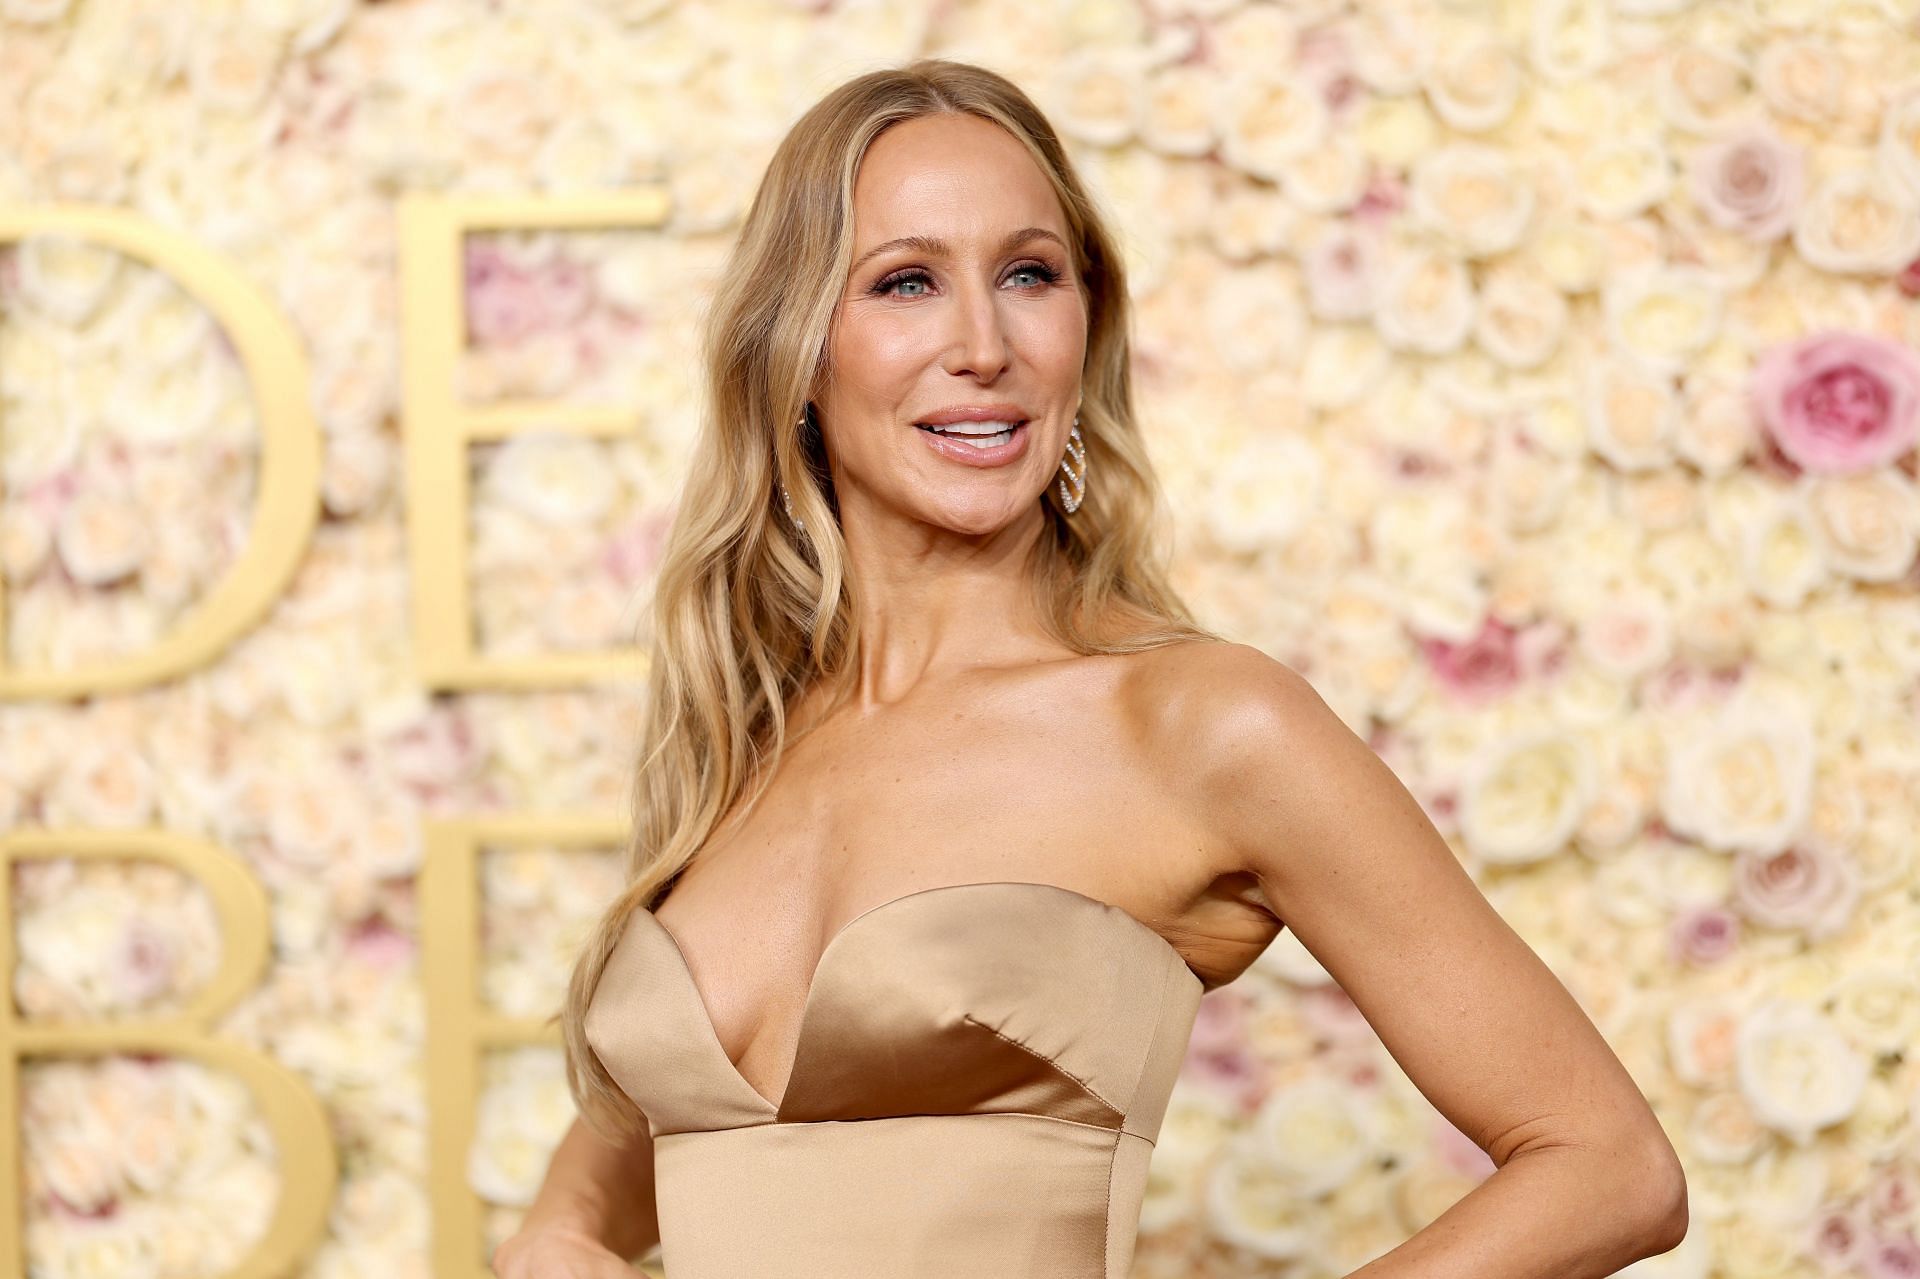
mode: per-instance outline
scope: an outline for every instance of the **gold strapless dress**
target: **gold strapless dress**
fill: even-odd
[[[777,1104],[749,1085],[722,1049],[678,945],[650,911],[635,911],[588,1004],[584,1035],[612,1077],[645,1114],[652,1135],[662,1263],[670,1279],[1124,1279],[1132,1261],[1148,1163],[1206,986],[1169,941],[1119,907],[1052,884],[993,881],[932,887],[884,902],[849,921],[825,946],[806,997],[791,1080]]]

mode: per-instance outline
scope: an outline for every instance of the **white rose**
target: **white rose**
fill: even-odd
[[[1882,115],[1877,154],[1880,161],[1900,177],[1911,191],[1920,196],[1920,86],[1906,88],[1896,100],[1887,107]]]
[[[1584,740],[1568,732],[1549,730],[1523,734],[1496,745],[1484,760],[1472,768],[1462,783],[1459,820],[1461,833],[1474,854],[1489,862],[1512,865],[1545,859],[1564,848],[1578,826],[1596,786],[1594,759]]]
[[[1083,47],[1059,61],[1047,93],[1050,114],[1056,119],[1063,134],[1094,146],[1118,146],[1130,141],[1138,127],[1142,104],[1139,85],[1145,69],[1137,56],[1113,47]]]
[[[75,744],[64,760],[46,798],[47,817],[58,824],[120,829],[145,825],[151,819],[159,788],[157,773],[142,755],[126,750],[109,735]]]
[[[1408,211],[1419,223],[1443,235],[1469,257],[1486,257],[1516,248],[1529,228],[1537,201],[1534,188],[1508,151],[1480,143],[1461,142],[1444,146],[1418,161],[1412,171],[1408,197]]]
[[[254,112],[278,76],[285,46],[285,35],[252,22],[235,19],[204,28],[189,46],[187,73],[195,101],[207,107],[237,114]]]
[[[1298,1193],[1290,1176],[1273,1164],[1266,1151],[1257,1148],[1249,1135],[1226,1143],[1204,1178],[1203,1216],[1212,1236],[1264,1259],[1283,1260],[1304,1255],[1310,1247],[1319,1208],[1312,1199]]]
[[[1589,442],[1594,451],[1618,469],[1635,472],[1669,465],[1681,414],[1677,393],[1668,377],[1605,357],[1592,361],[1586,379],[1584,405]]]
[[[1630,137],[1604,141],[1584,158],[1575,171],[1580,205],[1595,217],[1605,220],[1623,219],[1645,213],[1666,198],[1674,184],[1674,167],[1662,138]]]
[[[1249,180],[1236,184],[1207,204],[1201,215],[1209,242],[1227,259],[1236,263],[1284,253],[1295,241],[1298,214],[1283,193],[1266,183]]]
[[[1530,259],[1552,284],[1564,294],[1575,295],[1590,291],[1604,279],[1607,266],[1607,248],[1599,232],[1585,221],[1562,215],[1547,215],[1530,248]]]
[[[1229,77],[1220,87],[1217,106],[1221,156],[1226,162],[1255,175],[1279,182],[1287,161],[1325,144],[1330,132],[1330,111],[1317,89],[1305,76],[1278,78],[1248,74]]]
[[[598,520],[611,509],[620,496],[620,482],[607,463],[600,443],[578,436],[529,432],[517,434],[500,443],[484,473],[481,489],[486,496],[537,519],[557,524],[586,524]]]
[[[1681,998],[1668,1011],[1665,1023],[1668,1063],[1679,1080],[1695,1088],[1709,1088],[1732,1082],[1736,1037],[1744,1011],[1743,1004],[1732,995],[1712,994]]]
[[[1394,7],[1365,6],[1355,9],[1349,25],[1354,72],[1382,100],[1415,93],[1429,77],[1427,68],[1433,52],[1426,21]]]
[[[1215,146],[1218,115],[1214,94],[1218,79],[1218,70],[1195,63],[1179,63],[1160,66],[1149,75],[1138,109],[1138,134],[1143,145],[1162,155],[1192,157],[1204,155]]]
[[[1680,129],[1707,135],[1719,134],[1755,117],[1753,73],[1746,59],[1737,47],[1731,44],[1695,43],[1676,46],[1664,61],[1655,97],[1662,116]]]
[[[1703,724],[1680,736],[1671,748],[1662,795],[1662,814],[1669,829],[1721,851],[1751,850],[1768,855],[1784,849],[1801,830],[1809,808],[1813,776],[1813,729],[1805,710],[1782,699],[1757,697],[1726,703]]]
[[[1347,225],[1337,225],[1311,239],[1300,252],[1309,308],[1317,318],[1330,321],[1362,320],[1371,317],[1376,304],[1377,278],[1380,272],[1381,252],[1375,238]]]
[[[1612,22],[1608,5],[1602,0],[1540,0],[1532,5],[1528,47],[1529,59],[1537,73],[1551,82],[1575,81],[1598,73],[1613,56]]]
[[[1755,79],[1760,92],[1772,108],[1783,115],[1817,125],[1832,122],[1840,112],[1849,73],[1846,61],[1834,50],[1817,40],[1789,36],[1774,39],[1761,48],[1755,64]]]
[[[1672,612],[1663,596],[1640,587],[1614,594],[1600,611],[1581,620],[1578,641],[1582,653],[1600,669],[1617,678],[1630,680],[1665,663],[1672,655]]]
[[[1699,1101],[1690,1115],[1684,1131],[1689,1153],[1699,1159],[1718,1165],[1742,1166],[1754,1159],[1770,1140],[1769,1131],[1758,1122],[1751,1107],[1737,1091],[1710,1092]]]
[[[1902,473],[1890,467],[1867,472],[1802,476],[1797,493],[1810,524],[1818,533],[1827,562],[1837,571],[1864,581],[1885,583],[1900,580],[1912,564],[1920,537],[1920,490]]]
[[[77,494],[62,510],[54,531],[54,541],[63,567],[77,581],[86,586],[101,586],[124,578],[139,569],[149,546],[148,532],[132,504],[91,486]]]
[[[1471,280],[1465,264],[1451,254],[1429,247],[1410,247],[1395,254],[1382,273],[1374,322],[1382,338],[1395,349],[1438,356],[1458,350],[1471,334],[1475,311]]]
[[[1744,388],[1730,382],[1700,379],[1687,382],[1674,442],[1678,456],[1706,475],[1717,476],[1731,473],[1743,462],[1758,441],[1750,401]]]
[[[1489,271],[1483,283],[1474,327],[1477,344],[1507,369],[1535,369],[1559,351],[1568,328],[1569,308],[1564,294],[1547,279],[1532,271],[1502,266]]]
[[[1306,317],[1297,277],[1289,269],[1273,262],[1217,272],[1206,291],[1204,319],[1211,349],[1229,369],[1250,373],[1291,363],[1306,333]]]
[[[1920,982],[1913,973],[1883,961],[1870,967],[1853,968],[1845,972],[1830,991],[1831,1015],[1840,1031],[1863,1052],[1880,1053],[1909,1052],[1920,1039]]]
[[[1321,1074],[1279,1087],[1263,1101],[1248,1130],[1262,1157],[1286,1172],[1297,1196],[1319,1197],[1350,1178],[1376,1150],[1378,1135],[1367,1103],[1355,1089]]]
[[[1346,212],[1359,203],[1365,193],[1370,174],[1370,162],[1351,135],[1344,132],[1334,135],[1322,146],[1282,162],[1281,184],[1288,198],[1297,207],[1311,214],[1330,215]]]
[[[1235,551],[1256,552],[1284,543],[1318,509],[1325,480],[1325,463],[1312,443],[1298,435],[1255,430],[1238,449],[1222,456],[1206,513],[1207,526],[1221,545]]]
[[[1608,336],[1612,343],[1653,373],[1672,374],[1679,372],[1720,335],[1724,303],[1717,279],[1697,267],[1672,267],[1629,275],[1603,290]]]
[[[1244,4],[1234,0],[1207,0],[1213,11],[1203,28],[1195,23],[1188,28],[1196,33],[1204,28],[1209,47],[1207,60],[1231,77],[1273,75],[1277,69],[1296,67],[1302,27],[1333,26],[1338,12],[1318,0],[1285,6]],[[1199,42],[1196,38],[1193,46],[1181,46],[1181,56],[1194,52]],[[1155,11],[1164,16],[1172,9]]]
[[[1741,545],[1741,563],[1748,587],[1756,597],[1780,609],[1798,608],[1828,577],[1823,537],[1812,513],[1802,501],[1783,501],[1772,511],[1765,514],[1747,529]]]
[[[76,236],[54,233],[39,233],[23,237],[15,250],[19,295],[25,303],[61,325],[78,328],[87,325],[122,274],[123,254]]]
[[[1425,78],[1422,86],[1437,115],[1452,127],[1466,133],[1484,133],[1508,122],[1517,106],[1524,80],[1519,62],[1502,43],[1484,39],[1469,44],[1438,63]]]
[[[1877,275],[1899,272],[1920,253],[1920,201],[1899,179],[1880,167],[1842,169],[1817,182],[1794,223],[1792,238],[1795,249],[1812,265],[1833,273]]]
[[[1804,1147],[1820,1128],[1845,1120],[1859,1104],[1869,1071],[1868,1063],[1814,1007],[1794,1001],[1771,998],[1752,1009],[1741,1022],[1736,1045],[1736,1071],[1740,1089],[1760,1121]]]
[[[1375,98],[1361,105],[1355,121],[1348,128],[1364,152],[1383,170],[1397,171],[1409,168],[1432,149],[1441,133],[1439,124],[1421,99],[1410,97]]]

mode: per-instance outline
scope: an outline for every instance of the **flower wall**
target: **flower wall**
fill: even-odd
[[[646,641],[646,591],[699,414],[687,373],[697,309],[774,143],[809,101],[848,74],[930,53],[981,62],[1016,78],[1053,117],[1126,244],[1135,295],[1138,405],[1175,512],[1177,582],[1207,622],[1290,663],[1392,764],[1500,910],[1578,997],[1651,1100],[1688,1169],[1693,1227],[1683,1246],[1628,1273],[1680,1279],[1911,1275],[1920,1270],[1920,865],[1920,613],[1915,439],[1920,427],[1920,25],[1898,0],[1294,0],[795,2],[296,0],[247,7],[154,0],[0,0],[0,208],[66,202],[126,208],[208,246],[264,290],[301,336],[325,448],[319,529],[271,615],[202,670],[136,693],[0,705],[0,829],[167,826],[232,849],[271,894],[273,965],[220,1030],[295,1068],[327,1108],[341,1169],[306,1276],[426,1275],[430,1224],[417,894],[423,820],[525,809],[620,813],[637,710],[635,686],[436,693],[410,674],[395,200],[407,190],[567,197],[662,183],[673,212],[657,230],[476,232],[465,245],[464,399],[589,401],[632,409],[639,429],[610,440],[525,431],[471,448],[471,576],[478,651],[527,655]],[[0,244],[0,548],[8,667],[58,669],[142,651],[243,552],[260,454],[246,380],[220,327],[163,273],[69,235]],[[1207,998],[1155,1155],[1135,1273],[1145,1276],[1343,1276],[1434,1218],[1490,1171],[1486,1158],[1431,1109],[1315,960],[1284,933],[1247,975]],[[246,1249],[281,1187],[257,1109],[232,1082],[189,1063],[124,1056],[24,1065],[25,1261],[44,1276],[209,1275]],[[101,1019],[168,1008],[207,975],[220,941],[198,888],[170,870],[56,861],[15,866],[13,999],[25,1019]],[[495,848],[481,861],[484,998],[517,1015],[554,1008],[572,943],[618,882],[613,856]],[[572,1114],[552,1048],[491,1053],[465,1175],[495,1240],[511,1230]]]

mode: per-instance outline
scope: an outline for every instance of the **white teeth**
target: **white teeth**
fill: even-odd
[[[975,422],[957,423],[941,427],[918,424],[924,429],[951,436],[1004,435],[1016,429],[1020,423],[1012,421],[981,421]]]

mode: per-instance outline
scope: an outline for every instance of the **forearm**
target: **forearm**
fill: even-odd
[[[1685,1212],[1658,1192],[1675,1182],[1671,1162],[1654,1154],[1637,1163],[1570,1146],[1547,1146],[1516,1155],[1411,1238],[1351,1274],[1348,1279],[1601,1279],[1640,1259],[1675,1248],[1685,1233]]]
[[[659,1242],[651,1139],[644,1131],[627,1147],[608,1145],[577,1116],[554,1151],[546,1176],[522,1223],[522,1231],[545,1227],[567,1227],[590,1236],[631,1261]]]

